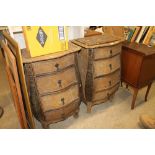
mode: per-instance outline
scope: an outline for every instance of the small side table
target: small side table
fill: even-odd
[[[145,96],[145,101],[147,101],[147,99],[152,83],[154,79],[155,81],[155,47],[149,47],[145,45],[134,43],[124,42],[123,45],[121,57],[122,69],[121,78],[121,82],[125,82],[127,85],[126,84],[127,88],[129,84],[134,90],[133,101],[132,99],[131,109],[134,109],[134,107],[136,99],[139,89],[144,88],[142,87],[148,86]]]

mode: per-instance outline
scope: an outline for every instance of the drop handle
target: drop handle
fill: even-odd
[[[58,72],[59,68],[59,64],[57,63],[56,62],[55,66]]]
[[[62,87],[62,81],[60,80],[58,80],[58,83],[59,87]]]
[[[111,86],[111,81],[109,81],[109,86]]]
[[[65,103],[65,99],[63,98],[61,98],[61,102],[63,106]]]
[[[92,52],[92,49],[89,49],[89,52]]]
[[[112,56],[112,48],[110,51],[110,56]]]
[[[112,64],[109,64],[109,67],[111,71],[112,69]]]

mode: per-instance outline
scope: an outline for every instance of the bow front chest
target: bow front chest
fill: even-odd
[[[33,113],[36,118],[41,122],[43,127],[47,128],[49,124],[57,122],[65,119],[72,115],[76,117],[78,116],[79,106],[81,101],[80,92],[80,80],[78,68],[77,63],[77,53],[81,48],[71,43],[69,43],[69,51],[60,52],[53,54],[32,58],[28,57],[26,51],[23,51],[22,53],[24,65],[26,79],[31,103]]]
[[[84,103],[86,103],[87,107],[87,111],[90,112],[93,105],[102,103],[106,101],[112,97],[118,89],[119,88],[120,78],[120,55],[122,47],[122,41],[120,38],[112,36],[106,35],[99,35],[97,36],[87,37],[74,40],[73,39],[73,43],[82,47],[78,57],[80,73],[81,77],[83,92],[83,99]]]

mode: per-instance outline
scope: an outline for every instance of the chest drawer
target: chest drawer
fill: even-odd
[[[94,61],[94,77],[102,76],[113,72],[120,68],[120,55],[117,55],[113,57],[108,59],[102,60],[100,60]]]
[[[74,113],[75,110],[78,109],[80,102],[80,100],[76,100],[74,103],[70,104],[67,104],[69,105],[62,107],[64,108],[61,108],[54,110],[49,111],[44,113],[45,119],[45,120],[50,121],[52,117],[53,120],[55,120],[55,122],[62,120],[63,120]]]
[[[67,90],[66,91],[55,94],[45,96],[41,97],[41,105],[43,112],[44,112],[55,109],[61,108],[73,102],[78,99],[79,99],[79,90],[78,85],[74,85],[76,86],[73,86]]]
[[[61,70],[65,68],[74,64],[74,54],[70,54],[59,58],[47,60],[45,61],[41,61],[32,63],[32,66],[34,71],[36,75],[39,75],[49,73],[56,72]]]
[[[67,87],[72,85],[73,84],[77,83],[76,75],[75,70],[75,68],[73,67],[71,67],[69,68],[57,73],[58,74],[51,75],[41,76],[36,78],[36,81],[37,87],[39,91],[40,95],[46,94],[46,93],[58,91],[63,89]]]
[[[97,78],[94,79],[94,92],[97,92],[105,90],[112,87],[120,82],[120,70],[119,70],[115,72],[106,76]]]
[[[116,55],[120,53],[122,48],[121,44],[117,44],[119,45],[110,46],[108,47],[96,48],[94,54],[94,58],[95,60],[99,59],[108,58]]]
[[[107,90],[102,91],[94,94],[93,99],[93,101],[99,101],[103,99],[107,98],[117,91],[119,87],[119,84],[118,84],[113,87]]]

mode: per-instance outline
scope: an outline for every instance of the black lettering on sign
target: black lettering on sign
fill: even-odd
[[[44,47],[45,44],[47,39],[47,36],[43,29],[40,27],[39,26],[38,32],[36,38],[42,47]]]

